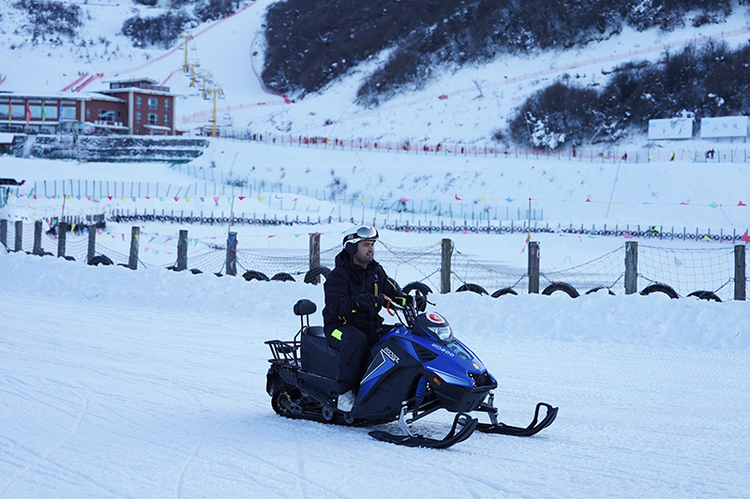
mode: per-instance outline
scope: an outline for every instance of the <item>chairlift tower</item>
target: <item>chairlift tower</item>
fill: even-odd
[[[184,63],[183,68],[185,74],[189,71],[188,58],[188,41],[193,39],[192,34],[183,32],[179,35],[184,41]],[[171,1],[170,3],[170,9],[171,7]]]
[[[219,86],[215,86],[215,87],[207,89],[207,92],[213,94],[213,101],[212,124],[212,132],[211,136],[216,138],[217,134],[216,127],[217,115],[217,111],[216,102],[217,96],[220,98],[224,98],[224,94],[222,88]]]
[[[188,65],[190,69],[190,82],[189,87],[195,87],[198,76],[197,73],[196,68],[200,67],[200,63],[196,61],[197,62],[188,63]]]
[[[207,70],[202,70],[198,72],[198,77],[202,79],[202,91],[201,89],[202,98],[205,99],[207,98],[207,83],[209,82],[211,75],[211,71]]]

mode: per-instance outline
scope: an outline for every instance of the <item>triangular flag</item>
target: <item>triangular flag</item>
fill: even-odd
[[[177,202],[179,199],[179,197],[174,197],[174,200]]]
[[[674,261],[677,266],[682,266],[683,264],[683,262],[678,259],[675,257],[674,256]]]
[[[245,199],[245,196],[240,196],[237,198],[241,201]],[[296,201],[296,198],[295,199]]]
[[[748,206],[740,200],[737,206]]]
[[[454,195],[456,200],[462,200],[462,198],[459,198],[457,194]]]
[[[715,208],[719,205],[715,202],[713,203],[712,203],[708,205],[710,207]]]
[[[589,203],[593,202],[589,199],[591,198],[587,198],[585,202]]]
[[[505,199],[506,201],[510,203],[513,202],[513,199],[509,197]]]
[[[711,241],[711,240],[707,235],[705,236],[700,240],[707,241]]]
[[[685,202],[681,202],[680,205],[687,205],[689,204]]]
[[[633,238],[632,236],[627,233],[624,236],[624,238],[628,239]]]
[[[750,237],[748,237],[748,232],[747,229],[741,238],[741,240],[745,242],[749,242],[750,241]]]

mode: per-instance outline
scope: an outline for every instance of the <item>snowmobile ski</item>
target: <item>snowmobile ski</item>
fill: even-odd
[[[557,415],[559,408],[541,402],[537,404],[533,421],[525,428],[506,425],[500,422],[495,424],[479,423],[475,429],[483,433],[498,434],[523,437],[532,436],[551,425],[554,421]],[[539,415],[541,406],[546,408],[546,414],[543,420],[539,422]]]
[[[397,435],[383,431],[377,430],[369,432],[369,435],[377,440],[381,441],[409,447],[418,447],[444,449],[452,446],[469,438],[477,427],[478,420],[462,413],[456,415],[450,431],[443,439],[434,439],[415,434],[401,435]],[[456,429],[460,424],[461,428],[457,433]]]

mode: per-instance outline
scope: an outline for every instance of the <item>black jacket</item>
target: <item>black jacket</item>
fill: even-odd
[[[379,314],[380,307],[376,305],[375,297],[380,294],[384,294],[392,298],[402,295],[397,284],[388,277],[380,264],[373,260],[366,268],[353,264],[352,255],[343,249],[335,259],[336,266],[326,279],[324,284],[325,304],[323,311],[324,326],[341,325],[351,325],[369,335],[383,323],[383,319]],[[361,299],[357,300],[362,295],[372,295],[371,301]]]

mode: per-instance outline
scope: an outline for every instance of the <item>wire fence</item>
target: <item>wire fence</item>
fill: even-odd
[[[538,272],[539,288],[544,295],[562,291],[573,297],[600,291],[616,294],[627,293],[627,268],[626,245],[583,264],[559,270],[550,266],[541,252],[531,257],[538,259],[538,270],[533,270],[530,257],[529,268],[519,268],[505,265],[500,262],[478,262],[453,245],[447,260],[442,244],[408,248],[389,245],[381,241],[382,247],[377,258],[391,276],[402,284],[421,281],[435,292],[442,292],[447,274],[451,291],[471,291],[498,297],[509,294],[523,294],[531,292],[531,278]],[[747,282],[744,245],[700,249],[664,248],[632,243],[639,247],[636,268],[637,291],[647,294],[655,289],[677,297],[695,296],[723,301],[743,298]],[[155,264],[139,252],[138,237],[132,240],[129,255],[112,245],[99,243],[92,233],[66,234],[61,252],[60,233],[51,229],[41,232],[41,223],[23,224],[9,224],[0,222],[0,242],[7,251],[21,251],[42,256],[64,256],[68,259],[91,264],[99,263],[132,266],[134,253],[140,267],[159,266],[175,269],[178,251],[165,263]],[[319,276],[325,278],[335,266],[335,258],[341,248],[336,247],[317,252],[315,259],[309,254],[282,256],[270,256],[247,250],[236,250],[235,261],[239,274],[248,280],[264,280],[317,282]],[[187,251],[185,268],[195,273],[227,274],[228,247],[215,243],[203,251]],[[450,271],[445,268],[447,261]]]
[[[711,163],[748,163],[750,156],[750,148],[747,144],[747,137],[737,139],[743,142],[720,143],[706,150],[683,148],[664,148],[660,147],[632,149],[607,147],[589,148],[572,147],[553,151],[522,147],[504,148],[492,143],[460,142],[456,141],[439,143],[423,141],[386,141],[369,138],[341,139],[324,136],[307,136],[286,134],[262,133],[248,129],[240,129],[226,127],[218,130],[218,136],[223,139],[234,141],[262,143],[266,145],[338,151],[364,151],[394,154],[431,155],[477,157],[492,159],[526,159],[607,163],[616,163],[620,162],[634,164],[664,161]]]

